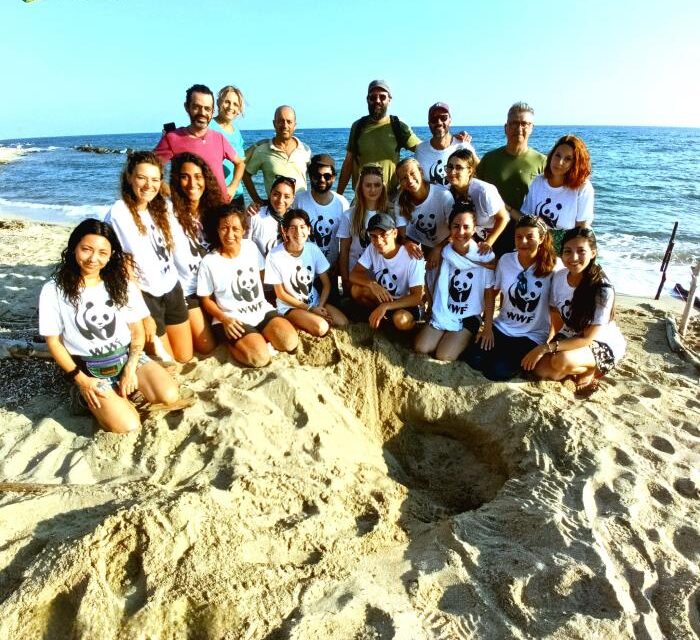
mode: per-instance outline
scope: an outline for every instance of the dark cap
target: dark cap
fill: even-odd
[[[367,231],[371,231],[375,229],[379,229],[385,231],[396,229],[396,224],[394,219],[391,215],[384,213],[378,213],[371,217],[367,225]]]
[[[311,167],[324,166],[329,166],[335,174],[335,164],[334,160],[330,155],[326,154],[317,154],[311,157],[310,164]]]
[[[448,105],[446,103],[442,102],[435,102],[429,109],[428,115],[429,117],[432,115],[433,111],[435,111],[439,110],[444,111],[450,114],[450,110]]]
[[[369,94],[374,89],[380,89],[386,91],[391,97],[391,92],[389,86],[386,81],[377,79],[370,82],[368,88],[367,93]]]

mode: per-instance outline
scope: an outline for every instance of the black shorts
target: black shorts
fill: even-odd
[[[154,296],[144,291],[143,297],[147,307],[156,324],[156,332],[157,336],[163,336],[166,332],[165,330],[166,326],[177,325],[182,323],[188,321],[188,311],[181,285],[178,281],[173,289],[169,292],[161,296]]]
[[[249,334],[257,333],[261,333],[273,318],[282,317],[279,316],[276,310],[272,310],[267,312],[261,322],[254,326],[242,322],[244,333],[240,338],[234,339],[229,338],[226,334],[223,325],[219,323],[212,325],[212,330],[218,343],[228,342],[232,344]]]
[[[482,323],[481,317],[477,315],[462,318],[462,323],[463,329],[467,330],[471,333],[473,337],[477,335]]]
[[[201,307],[201,302],[199,297],[198,297],[196,293],[189,295],[185,297],[186,306],[188,310],[197,309]]]

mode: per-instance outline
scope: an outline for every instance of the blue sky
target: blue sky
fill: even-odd
[[[538,124],[587,124],[700,126],[697,98],[697,69],[700,64],[700,2],[689,0],[659,2],[615,0],[517,2],[508,0],[430,2],[414,0],[355,0],[351,2],[300,0],[39,0],[27,5],[20,0],[1,0],[0,21],[4,27],[0,47],[5,89],[0,104],[0,138],[159,131],[164,121],[186,122],[182,104],[186,87],[195,82],[206,83],[215,91],[225,84],[237,84],[244,92],[248,105],[241,129],[269,128],[275,106],[288,102],[297,109],[299,127],[345,127],[366,111],[364,97],[369,79],[384,78],[392,85],[392,111],[414,126],[426,124],[428,106],[439,99],[451,104],[454,122],[464,125],[502,124],[509,104],[522,98],[534,105]]]

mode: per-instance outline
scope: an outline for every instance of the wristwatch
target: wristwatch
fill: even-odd
[[[80,369],[77,365],[73,370],[66,372],[64,372],[64,378],[69,381],[73,381],[77,376],[80,372]]]

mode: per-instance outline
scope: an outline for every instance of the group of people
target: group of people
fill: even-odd
[[[273,123],[275,135],[246,149],[234,121],[245,107],[242,92],[230,84],[218,93],[216,118],[214,94],[203,84],[189,87],[184,106],[191,122],[187,127],[167,127],[155,150],[130,153],[121,176],[121,196],[103,221],[85,220],[74,229],[52,280],[43,287],[40,300],[40,330],[58,364],[76,384],[76,397],[108,431],[123,432],[139,427],[138,416],[128,400],[137,389],[149,402],[179,406],[177,383],[152,358],[185,362],[224,343],[235,361],[250,367],[264,367],[277,352],[296,350],[299,330],[320,337],[348,325],[347,312],[362,309],[373,330],[390,323],[398,331],[415,331],[415,351],[449,362],[461,357],[491,380],[506,380],[523,371],[551,380],[573,379],[579,392],[587,395],[624,354],[625,342],[614,320],[614,290],[596,259],[590,157],[583,141],[571,134],[558,139],[546,157],[527,145],[534,123],[534,109],[520,101],[509,109],[505,126],[506,145],[478,157],[467,132],[452,135],[450,107],[442,102],[431,105],[427,115],[432,138],[421,143],[409,126],[387,112],[392,96],[387,82],[374,80],[367,89],[368,114],[352,124],[336,192],[332,189],[337,170],[331,155],[315,154],[295,136],[296,116],[290,105],[276,108]],[[262,171],[266,197],[259,195],[251,178]],[[352,178],[354,194],[351,204],[342,194]],[[169,185],[164,184],[165,162],[171,162]],[[246,209],[242,188],[246,188],[253,203]],[[415,152],[400,161],[401,149]]]

